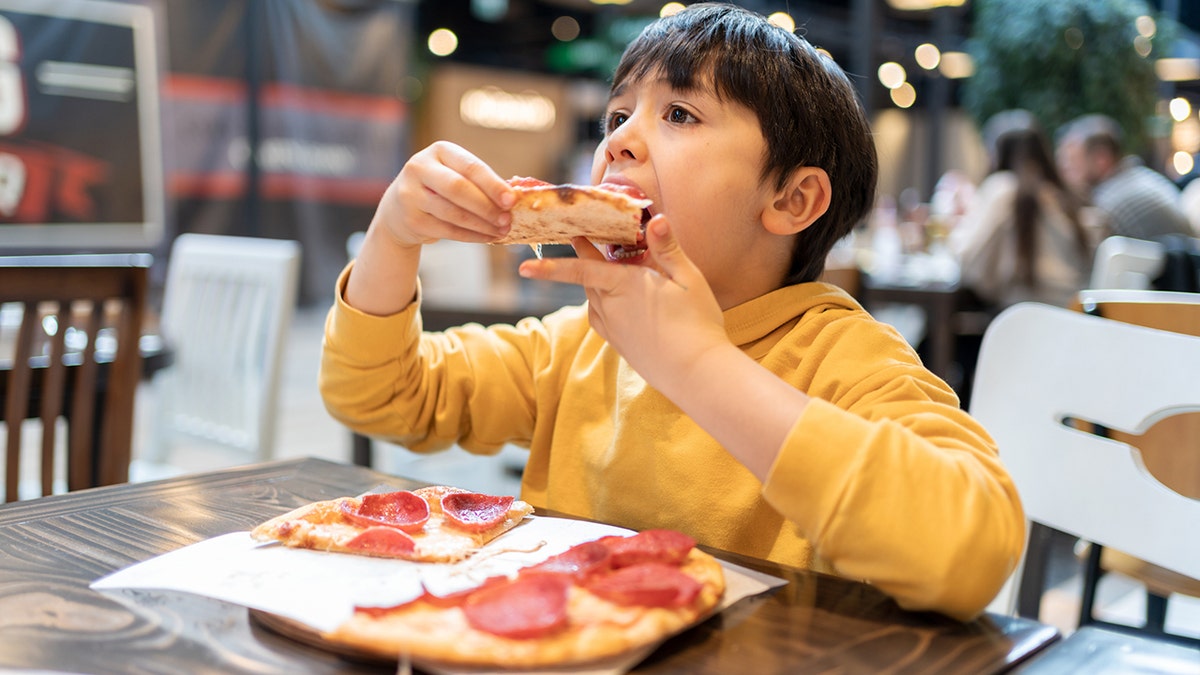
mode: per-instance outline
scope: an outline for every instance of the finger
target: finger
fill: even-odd
[[[475,241],[490,241],[508,231],[508,226],[485,218],[431,189],[424,188],[419,195],[411,195],[406,198],[417,199],[419,211],[436,222],[437,226],[442,229],[466,231],[475,234],[468,240]],[[463,237],[453,237],[457,239],[463,239]]]
[[[470,173],[486,184],[489,177],[495,181],[502,182],[487,165],[470,153],[454,144],[438,142],[415,155],[402,170],[399,199],[412,211],[419,211],[443,222],[486,234],[493,238],[506,232],[511,216],[494,204],[481,187],[465,175]]]
[[[511,209],[516,200],[516,194],[512,187],[481,159],[458,145],[451,143],[443,143],[436,146],[445,164],[467,179],[481,194],[488,203],[489,212],[503,213]]]
[[[606,292],[614,289],[620,283],[620,273],[624,271],[618,266],[601,261],[564,258],[527,259],[519,265],[518,273],[525,278],[571,284]]]
[[[695,279],[700,273],[683,250],[673,233],[665,216],[660,214],[653,217],[647,226],[647,246],[656,265],[664,275],[686,290],[695,283]]]

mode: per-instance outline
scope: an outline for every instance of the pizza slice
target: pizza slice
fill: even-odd
[[[411,491],[399,491],[314,502],[266,521],[251,531],[251,536],[258,541],[276,541],[291,547],[427,562],[453,562],[462,560],[516,525],[533,512],[532,505],[509,496],[494,496],[447,486],[430,486]]]
[[[580,664],[618,656],[653,645],[710,615],[726,591],[722,567],[712,556],[697,549],[690,536],[671,530],[648,530],[628,537],[612,536],[579,544],[538,564],[521,569],[514,577],[491,577],[474,588],[441,597],[428,592],[411,601],[390,607],[358,607],[350,619],[321,638],[350,650],[389,659],[405,654],[419,664],[529,668]]]
[[[516,190],[518,198],[512,209],[511,230],[494,244],[570,244],[573,237],[583,236],[597,244],[635,246],[643,237],[643,225],[649,218],[650,200],[636,187],[608,183],[592,186],[566,184],[556,185],[529,177],[514,177],[508,181]]]

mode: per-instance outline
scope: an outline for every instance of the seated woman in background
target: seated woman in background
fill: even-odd
[[[950,242],[961,263],[961,284],[975,293],[987,308],[997,311],[1017,302],[1032,300],[1065,307],[1088,282],[1095,244],[1101,239],[1102,229],[1093,211],[1085,210],[1060,179],[1051,153],[1049,139],[1032,114],[1021,109],[998,113],[984,125],[983,133],[992,161],[992,170],[977,188],[971,204],[953,232]]]

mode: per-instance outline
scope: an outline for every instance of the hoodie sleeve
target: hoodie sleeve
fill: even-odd
[[[901,337],[862,314],[827,327],[807,358],[818,361],[808,392],[812,399],[789,434],[764,484],[764,497],[787,518],[801,527],[819,556],[843,576],[870,582],[911,610],[934,610],[965,621],[980,614],[1018,564],[1025,542],[1025,520],[1016,490],[1001,464],[995,444],[983,428],[958,406],[951,389],[924,368]]]

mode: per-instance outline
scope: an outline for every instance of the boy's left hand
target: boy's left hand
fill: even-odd
[[[647,245],[655,267],[610,263],[584,237],[573,241],[578,259],[552,258],[524,261],[518,269],[522,277],[574,284],[584,287],[589,303],[589,317],[593,328],[616,349],[647,382],[661,389],[664,383],[660,378],[675,378],[714,346],[730,343],[724,328],[722,311],[705,278],[683,251],[670,229],[666,217],[660,214],[649,222],[646,233]]]

